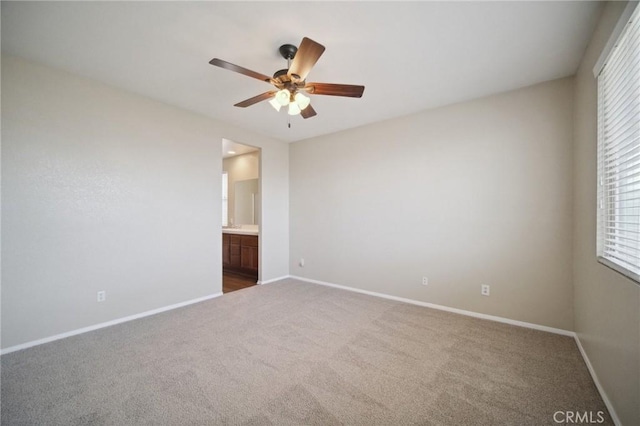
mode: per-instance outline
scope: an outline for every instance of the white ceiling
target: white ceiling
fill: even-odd
[[[235,142],[228,139],[222,139],[222,150],[223,158],[228,158],[249,153],[251,152],[258,151],[258,148],[238,143]]]
[[[512,89],[574,74],[597,20],[601,5],[593,2],[185,2],[1,2],[2,51],[59,68],[286,141],[295,141]],[[207,64],[214,56],[267,75],[286,67],[286,61],[278,54],[278,47],[285,43],[298,44],[304,35],[324,45],[327,49],[308,76],[308,81],[366,85],[362,99],[312,95],[312,104],[318,115],[307,120],[294,116],[288,129],[286,112],[277,113],[266,101],[245,109],[233,107],[235,103],[271,89],[269,84]]]

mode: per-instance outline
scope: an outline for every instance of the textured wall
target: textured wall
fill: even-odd
[[[573,80],[568,78],[346,131],[291,144],[291,274],[407,298],[569,330],[573,330],[571,267],[572,112]],[[491,285],[491,297],[480,296],[481,283]],[[424,274],[431,280],[428,286],[421,285]],[[305,268],[298,267],[299,257],[305,258]]]
[[[264,207],[261,251],[262,279],[272,279],[288,274],[288,145],[192,113],[17,58],[2,57],[2,348],[7,347],[221,292],[221,139],[225,137],[262,148]],[[107,302],[96,303],[96,292],[106,290]]]

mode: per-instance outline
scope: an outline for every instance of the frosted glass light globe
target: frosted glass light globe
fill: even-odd
[[[306,96],[301,93],[296,93],[295,98],[295,100],[300,109],[303,110],[310,104],[310,98]]]
[[[291,94],[288,89],[283,89],[276,93],[275,100],[282,106],[287,106],[290,102],[290,98]]]
[[[295,115],[299,114],[301,110],[300,109],[296,102],[291,102],[289,105],[288,115]]]

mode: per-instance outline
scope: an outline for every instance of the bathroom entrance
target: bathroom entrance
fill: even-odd
[[[261,196],[260,167],[261,153],[259,148],[254,147],[226,139],[222,139],[223,162],[222,174],[222,249],[223,293],[240,290],[257,284],[260,266],[259,260],[261,209],[262,203]]]

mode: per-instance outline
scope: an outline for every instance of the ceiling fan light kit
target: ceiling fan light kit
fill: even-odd
[[[290,101],[291,95],[290,91],[287,89],[282,89],[276,93],[275,98],[278,104],[282,105],[280,106],[285,106],[289,105]]]
[[[294,102],[291,102],[289,105],[288,114],[291,115],[295,115],[300,114],[301,110],[299,106]]]
[[[277,101],[276,97],[274,97],[268,102],[272,105],[275,110],[279,112],[282,107],[282,105]]]
[[[297,94],[296,92],[294,99],[297,104],[300,108],[302,110],[304,110],[310,103],[310,98],[306,96],[299,92]]]
[[[360,98],[364,91],[364,86],[324,83],[307,83],[306,78],[309,72],[323,53],[326,48],[315,41],[305,37],[302,41],[299,48],[290,44],[280,46],[279,51],[282,57],[286,59],[288,68],[276,71],[272,77],[241,67],[217,58],[212,59],[209,63],[213,65],[251,77],[272,84],[278,90],[272,90],[235,104],[236,107],[247,107],[268,99],[270,104],[278,111],[284,106],[288,106],[288,115],[301,115],[305,119],[315,116],[316,112],[310,104],[311,100],[301,92],[316,95],[324,95]]]

